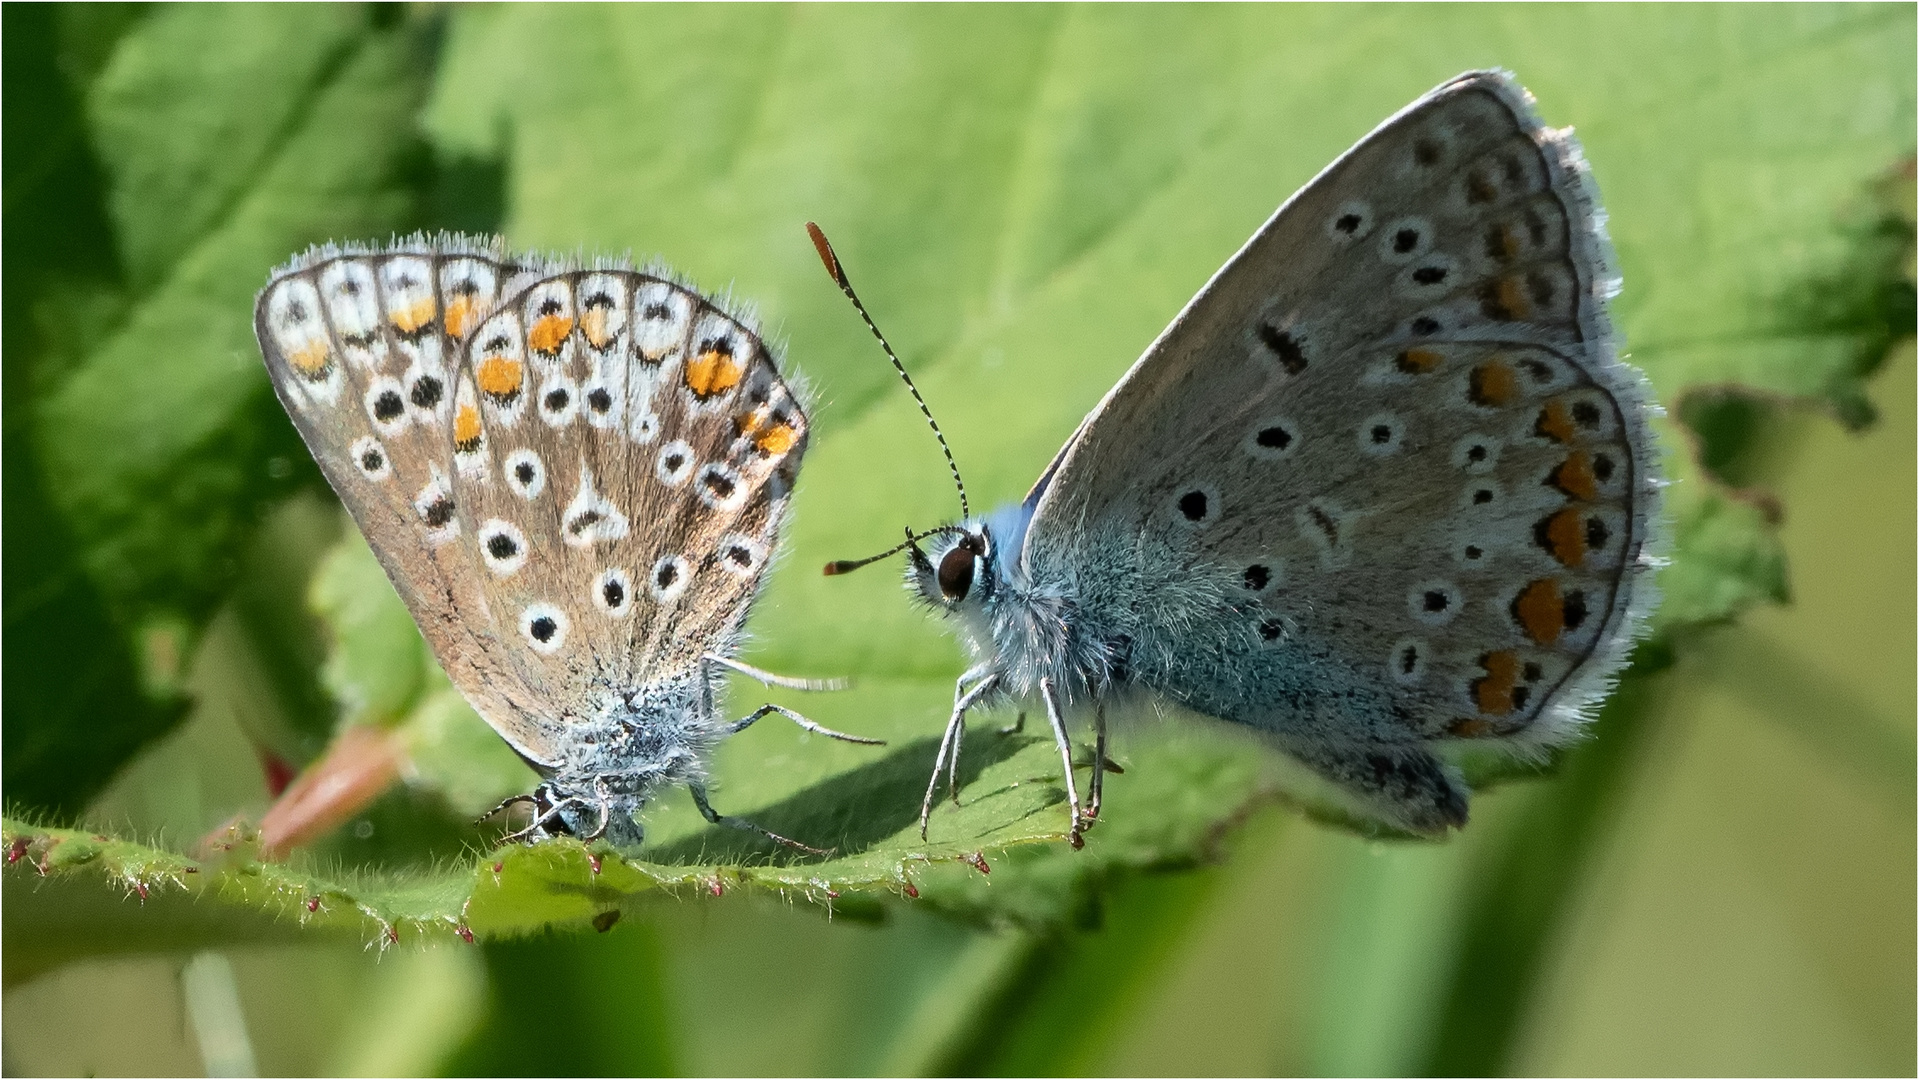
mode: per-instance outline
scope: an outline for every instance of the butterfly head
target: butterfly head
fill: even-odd
[[[990,596],[997,571],[997,554],[990,529],[981,523],[966,523],[933,534],[931,548],[922,548],[915,537],[908,545],[909,560],[908,585],[928,604],[949,612],[959,612],[983,606]]]

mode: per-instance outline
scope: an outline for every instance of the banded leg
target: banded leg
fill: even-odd
[[[815,848],[772,832],[745,820],[719,814],[710,805],[705,789],[697,783],[689,783],[688,788],[702,816],[710,823],[759,834],[785,846],[817,856],[828,857],[833,851]]]
[[[1082,833],[1083,829],[1081,806],[1074,777],[1074,767],[1071,744],[1066,729],[1062,711],[1055,688],[1050,678],[1041,678],[1040,685],[1042,694],[1061,757],[1071,817],[1068,841],[1076,849],[1083,847]]]
[[[926,839],[931,811],[942,769],[947,767],[950,759],[952,770],[956,773],[958,733],[962,730],[966,711],[997,684],[998,676],[977,668],[964,673],[956,682],[954,707],[943,735],[923,802],[920,818],[922,840]],[[981,679],[971,690],[966,689],[966,682],[976,677]]]
[[[810,680],[779,675],[739,661],[713,653],[708,653],[703,656],[707,661],[730,669],[766,685],[811,692],[847,690],[851,681],[844,679]]]

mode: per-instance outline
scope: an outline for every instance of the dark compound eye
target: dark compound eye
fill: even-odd
[[[975,576],[976,553],[966,544],[962,543],[943,556],[937,571],[937,580],[943,597],[949,602],[956,603],[964,601],[968,595]]]

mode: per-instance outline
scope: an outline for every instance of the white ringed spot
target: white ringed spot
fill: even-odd
[[[655,472],[658,479],[667,486],[676,488],[684,485],[692,473],[694,462],[692,450],[689,444],[681,440],[675,440],[662,447],[657,458]]]
[[[1461,611],[1464,601],[1463,595],[1454,583],[1441,580],[1433,580],[1418,584],[1407,593],[1407,607],[1417,622],[1430,626],[1442,626],[1451,622]]]
[[[690,583],[691,569],[686,559],[678,555],[667,555],[659,559],[650,570],[648,578],[649,588],[656,600],[663,604],[674,602],[686,591]]]
[[[592,601],[603,613],[612,618],[624,618],[632,609],[632,587],[629,575],[624,569],[615,567],[603,571],[595,581],[592,590]]]
[[[749,490],[733,469],[718,463],[708,463],[700,468],[697,486],[697,493],[701,501],[709,507],[718,510],[734,510],[745,502]]]
[[[750,577],[763,566],[768,551],[764,544],[743,534],[731,533],[721,538],[717,551],[717,557],[720,567],[727,572],[739,577]]]
[[[524,565],[529,554],[524,533],[511,523],[499,518],[486,520],[478,529],[477,538],[482,558],[490,571],[501,577],[510,576]]]
[[[522,634],[531,648],[544,655],[550,655],[558,651],[564,643],[570,624],[565,614],[557,606],[541,602],[528,605],[520,615],[519,626]]]
[[[390,377],[382,377],[373,381],[364,395],[364,405],[368,416],[377,431],[389,437],[399,434],[409,425],[411,418],[407,410],[405,390],[397,380]]]
[[[392,474],[390,458],[382,444],[369,434],[357,440],[348,449],[354,465],[367,479],[378,482],[388,479]]]
[[[502,466],[502,472],[508,486],[523,499],[530,501],[538,497],[543,490],[546,480],[544,466],[536,452],[529,448],[523,448],[508,455]]]

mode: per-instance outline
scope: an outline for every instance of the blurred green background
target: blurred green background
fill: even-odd
[[[1370,839],[1295,811],[1312,799],[1264,755],[1210,732],[1130,733],[1109,816],[1079,855],[1039,843],[1059,815],[1043,782],[987,799],[1050,749],[983,739],[967,817],[936,818],[934,857],[987,849],[994,873],[929,864],[917,900],[851,887],[917,863],[890,818],[865,857],[816,867],[820,888],[641,891],[611,901],[618,925],[461,942],[446,927],[387,949],[365,932],[163,889],[106,858],[55,868],[24,839],[4,875],[6,1073],[1910,1074],[1915,1071],[1915,449],[1912,258],[1914,7],[302,7],[7,4],[4,22],[4,792],[10,822],[78,826],[180,852],[237,813],[259,820],[276,770],[312,762],[342,721],[387,724],[411,741],[409,780],[295,862],[349,892],[460,908],[484,842],[461,808],[524,779],[431,679],[375,577],[268,388],[250,335],[250,300],[270,268],[310,243],[424,229],[502,230],[515,247],[637,253],[755,302],[819,401],[786,560],[754,615],[751,660],[788,672],[855,676],[856,690],[807,704],[826,723],[895,740],[883,759],[760,726],[720,754],[722,809],[827,828],[842,788],[875,800],[924,767],[960,655],[881,571],[825,582],[813,569],[951,513],[943,467],[887,367],[818,267],[800,223],[819,220],[941,416],[979,503],[1015,497],[1146,342],[1285,196],[1385,116],[1461,69],[1506,66],[1534,91],[1547,122],[1577,126],[1606,201],[1626,283],[1615,314],[1665,404],[1674,540],[1659,625],[1589,741],[1544,775],[1488,786],[1465,833],[1442,845]],[[647,821],[696,867],[723,861],[685,806],[663,802]],[[414,664],[395,689],[355,657],[395,641]]]

